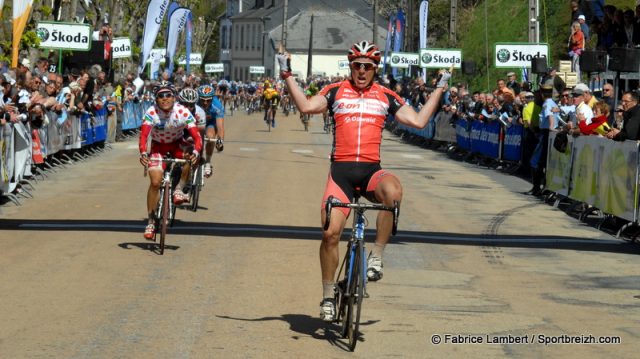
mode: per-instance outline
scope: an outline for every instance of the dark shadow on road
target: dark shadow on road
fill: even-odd
[[[406,231],[398,231],[397,235],[392,238],[392,242],[397,244],[420,243],[451,245],[484,246],[548,249],[562,249],[584,251],[632,254],[640,254],[640,246],[623,240],[618,240],[613,237],[601,239],[586,239],[577,237],[559,236],[521,235],[466,234],[443,232]],[[320,227],[309,227],[278,225],[247,224],[231,224],[207,222],[195,222],[176,220],[174,226],[169,229],[169,235],[209,236],[222,237],[243,237],[312,240],[318,240],[322,237]],[[0,232],[17,230],[38,232],[67,231],[103,232],[107,231],[133,233],[141,236],[144,230],[144,220],[54,220],[20,219],[0,219]],[[367,240],[371,241],[375,233],[374,229],[368,228],[366,235]],[[343,237],[347,238],[350,232],[347,228]]]
[[[159,254],[159,247],[158,243],[152,242],[127,242],[118,244],[119,247],[129,250],[133,247],[140,249],[150,251]],[[170,250],[174,251],[180,248],[179,246],[165,244],[165,251]]]
[[[279,317],[243,318],[217,315],[218,318],[232,320],[252,322],[275,321],[282,321],[288,323],[291,331],[306,336],[321,340],[328,340],[331,344],[349,352],[348,343],[344,342],[340,333],[341,327],[337,324],[324,322],[321,319],[302,314],[284,314]],[[380,321],[375,321],[361,322],[359,326],[368,326]],[[301,338],[301,335],[293,334],[292,339],[297,340]],[[364,334],[361,332],[359,339],[360,343],[364,341]]]

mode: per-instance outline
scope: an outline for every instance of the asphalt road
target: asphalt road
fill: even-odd
[[[167,238],[168,247],[163,257],[154,252],[151,244],[143,239],[147,180],[138,162],[136,141],[115,143],[112,150],[57,171],[35,185],[34,198],[24,200],[20,207],[7,203],[0,207],[0,358],[429,358],[492,357],[633,358],[640,349],[640,246],[624,242],[581,223],[561,211],[521,193],[530,185],[518,178],[449,159],[446,155],[407,144],[385,131],[382,165],[399,176],[405,188],[399,231],[385,253],[385,279],[371,285],[362,312],[362,340],[351,354],[333,326],[318,320],[321,289],[318,258],[320,204],[329,165],[330,136],[322,132],[320,116],[313,116],[310,131],[305,133],[297,117],[279,118],[275,129],[269,133],[258,115],[235,114],[226,119],[227,138],[224,152],[214,155],[214,176],[207,180],[197,213],[180,210]],[[618,344],[574,344],[578,341],[609,340]]]

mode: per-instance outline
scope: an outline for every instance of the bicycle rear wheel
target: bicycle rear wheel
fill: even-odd
[[[162,206],[159,220],[160,222],[160,231],[159,252],[161,255],[164,253],[165,243],[165,239],[167,231],[169,224],[169,209],[171,194],[171,190],[170,183],[166,182],[164,186],[163,194],[162,199]]]
[[[348,290],[349,297],[348,298],[346,308],[347,313],[344,322],[346,325],[346,336],[349,340],[349,350],[354,351],[359,335],[359,326],[362,303],[364,295],[364,279],[362,265],[363,267],[363,251],[362,244],[358,241],[354,255],[354,262],[352,267],[353,271],[351,278],[351,284]]]

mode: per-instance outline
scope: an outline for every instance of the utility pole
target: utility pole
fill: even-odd
[[[538,19],[539,13],[539,0],[529,0],[529,7],[528,16],[529,14],[528,38],[530,43],[539,43],[539,23]]]
[[[372,11],[373,9],[373,22],[372,20],[373,26],[373,37],[372,41],[373,43],[377,43],[378,35],[377,15],[377,0],[373,0]]]
[[[284,0],[283,19],[282,27],[282,31],[281,44],[280,49],[286,49],[287,33],[287,25],[288,5],[288,0]]]
[[[312,75],[312,55],[313,45],[312,47],[313,41],[313,28],[314,16],[312,13],[310,25],[309,43],[308,56],[308,60],[307,67],[308,65],[307,74],[307,78],[310,78]]]
[[[451,0],[450,11],[450,19],[449,38],[450,44],[455,45],[457,41],[457,37],[456,33],[457,27],[457,0]]]

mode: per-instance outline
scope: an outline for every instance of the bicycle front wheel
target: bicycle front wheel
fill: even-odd
[[[362,303],[364,295],[364,283],[363,260],[364,262],[362,244],[358,243],[356,246],[354,262],[352,268],[353,272],[351,278],[351,284],[348,290],[347,312],[344,322],[346,325],[346,335],[349,340],[349,350],[354,351],[359,335],[359,326]]]
[[[160,231],[159,252],[161,255],[164,253],[165,243],[165,239],[167,231],[169,224],[170,202],[171,192],[170,183],[167,181],[164,186],[163,194],[162,199],[162,207],[159,220],[160,220]]]
[[[201,190],[201,177],[203,174],[203,166],[201,163],[195,170],[193,174],[192,182],[191,187],[192,205],[191,209],[195,212],[197,211],[199,199],[199,195]]]

